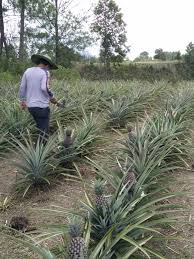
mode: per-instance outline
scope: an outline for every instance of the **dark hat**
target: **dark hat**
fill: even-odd
[[[31,59],[33,63],[37,64],[40,60],[41,59],[42,59],[48,62],[50,66],[50,69],[54,70],[58,69],[58,67],[51,59],[48,55],[35,54],[31,56]]]

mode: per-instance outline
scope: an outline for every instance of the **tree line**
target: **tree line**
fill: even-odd
[[[148,61],[152,60],[169,61],[184,61],[187,63],[193,63],[194,61],[194,45],[191,41],[186,47],[186,53],[182,55],[180,51],[165,51],[161,48],[159,48],[155,50],[155,54],[152,58],[147,51],[145,51],[141,52],[139,56],[134,59],[135,62]]]
[[[32,52],[46,53],[52,57],[59,64],[63,66],[68,66],[68,60],[80,60],[82,51],[95,42],[99,41],[101,46],[100,51],[100,60],[108,67],[112,61],[117,62],[122,62],[126,55],[129,49],[127,45],[126,27],[121,10],[114,0],[100,0],[93,9],[92,22],[90,12],[82,12],[78,14],[74,14],[74,7],[76,4],[76,0],[0,0],[0,59],[6,59],[7,62],[16,59],[22,61],[26,60]],[[19,30],[10,36],[9,30],[5,31],[5,23],[12,25],[15,18],[19,26]]]
[[[103,63],[108,70],[110,67],[111,63],[119,64],[125,60],[130,49],[127,43],[127,34],[126,25],[121,10],[114,0],[99,0],[97,4],[84,12],[76,14],[74,10],[78,0],[0,0],[0,56],[1,64],[11,65],[15,62],[23,63],[28,60],[31,54],[36,52],[50,55],[60,65],[64,67],[70,67],[73,61],[82,61],[86,59],[84,52],[86,48],[99,42],[100,46],[100,53],[99,58],[92,58],[93,62]],[[191,41],[186,48],[186,54],[183,55],[178,51],[171,52],[165,51],[161,48],[155,50],[154,59],[165,61],[166,60],[181,60],[189,64],[194,63],[194,45]],[[143,51],[134,61],[148,61],[152,59],[147,51]],[[14,31],[10,28],[16,23],[18,24],[18,30]]]

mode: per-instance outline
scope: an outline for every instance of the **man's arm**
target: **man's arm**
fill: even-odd
[[[49,71],[45,71],[45,74],[42,79],[41,85],[41,89],[49,98],[50,96],[50,99],[54,98],[54,94],[53,93],[50,89],[49,87],[50,81],[50,75]]]
[[[49,96],[50,100],[50,102],[57,105],[57,106],[61,106],[61,105],[56,99],[54,96],[53,92],[50,90],[49,86],[50,80],[50,76],[49,71],[45,71],[45,75],[42,80],[41,84],[41,88],[44,93]]]
[[[22,109],[26,108],[27,107],[26,103],[27,89],[27,84],[26,75],[24,72],[21,82],[19,92],[19,96],[20,102]]]

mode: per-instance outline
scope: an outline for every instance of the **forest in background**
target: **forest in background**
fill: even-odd
[[[61,70],[54,74],[57,78],[66,80],[83,78],[91,80],[118,79],[130,80],[135,79],[152,81],[166,79],[171,81],[180,80],[188,80],[193,79],[194,75],[194,45],[191,41],[186,47],[186,51],[184,55],[179,51],[167,51],[160,48],[155,50],[155,54],[152,58],[147,51],[144,51],[131,62],[128,57],[130,51],[130,39],[127,39],[126,32],[126,26],[121,9],[114,0],[99,0],[95,7],[92,2],[90,8],[81,12],[76,12],[76,7],[82,3],[74,0],[0,0],[0,66],[1,80],[13,79],[16,76],[20,76],[26,68],[31,65],[30,59],[31,53],[38,53],[47,54],[57,62]],[[96,48],[100,45],[99,56],[94,56],[87,51],[88,47],[92,47]]]

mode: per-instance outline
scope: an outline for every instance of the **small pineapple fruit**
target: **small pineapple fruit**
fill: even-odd
[[[29,224],[29,222],[27,218],[22,216],[13,216],[10,221],[9,226],[14,229],[22,232],[25,232]]]
[[[84,239],[80,236],[82,235],[81,231],[80,220],[79,222],[78,218],[75,217],[70,221],[69,230],[70,238],[71,238],[69,246],[69,259],[86,259],[88,258],[87,254],[87,250]]]
[[[134,185],[136,182],[136,177],[134,171],[130,170],[128,170],[125,175],[123,182],[123,183],[127,188],[131,185]]]
[[[104,187],[105,183],[101,180],[97,180],[94,182],[94,186],[95,198],[96,206],[99,208],[106,206],[107,206],[107,199],[104,194]]]
[[[135,137],[132,131],[133,129],[133,128],[131,124],[127,124],[126,128],[128,133],[128,138],[130,141],[134,141],[135,139]]]
[[[67,128],[65,132],[64,146],[66,149],[70,147],[73,143],[72,130],[73,129]]]

